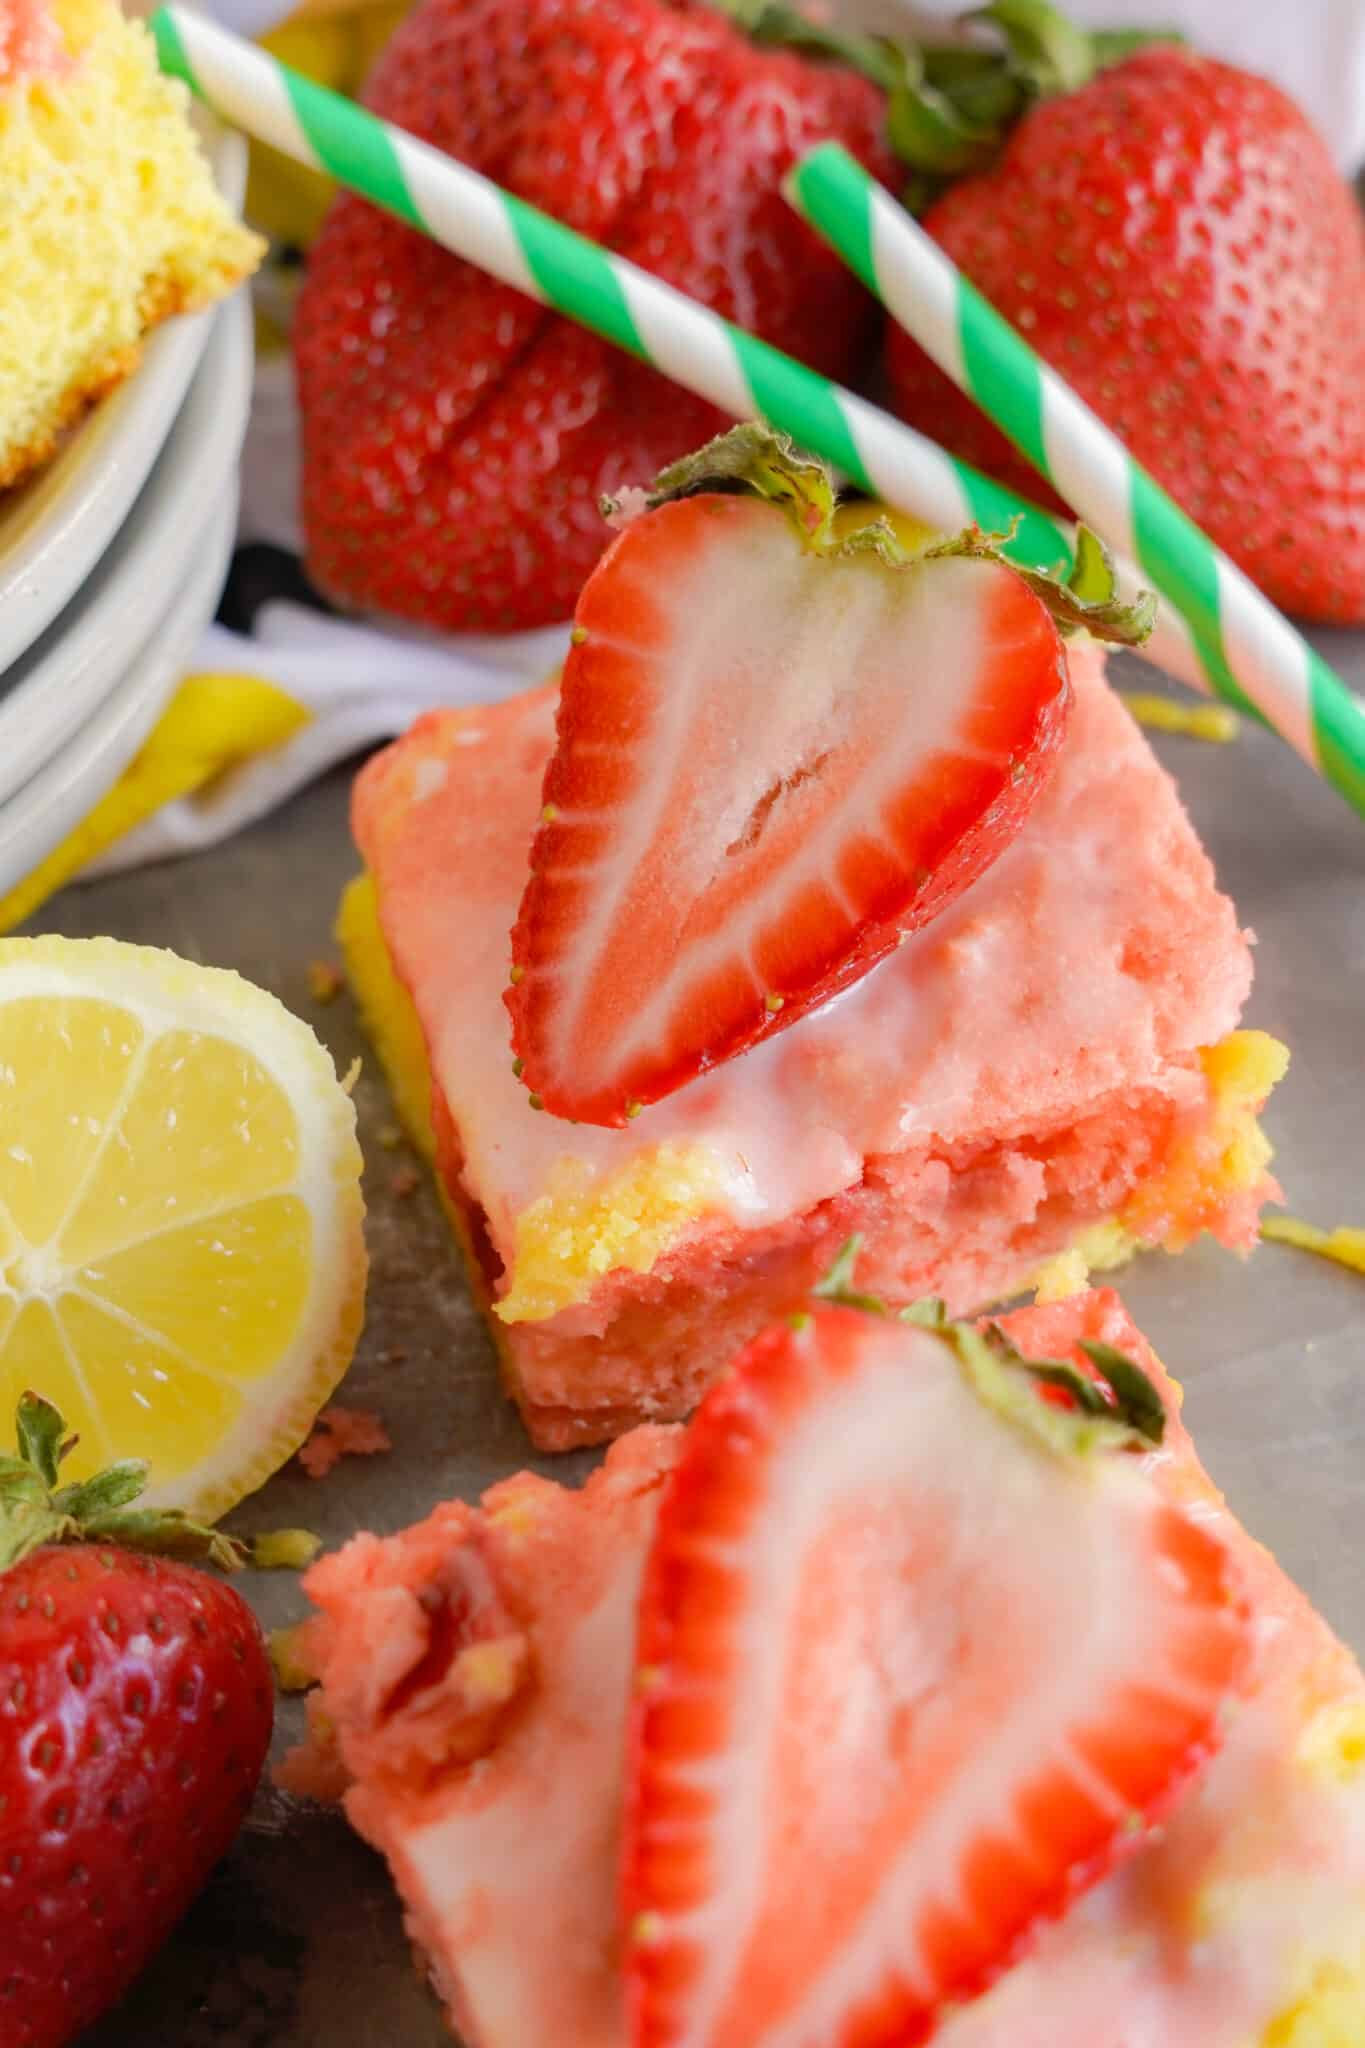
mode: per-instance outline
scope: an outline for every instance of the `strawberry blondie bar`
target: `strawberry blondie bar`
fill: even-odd
[[[824,1304],[757,1340],[688,1429],[643,1427],[624,1438],[580,1493],[523,1473],[390,1539],[360,1536],[310,1573],[313,1740],[287,1772],[294,1789],[342,1788],[350,1820],[388,1859],[419,1954],[466,2048],[639,2048],[775,2048],[928,2038],[945,2048],[1351,2048],[1365,2037],[1365,1685],[1350,1654],[1221,1502],[1179,1420],[1179,1395],[1112,1293],[1101,1290],[1003,1318],[990,1371],[949,1360],[954,1335]],[[1122,1390],[1142,1435],[1116,1448],[1105,1402],[1066,1393],[1097,1388],[1097,1366]],[[1015,1367],[1041,1376],[1024,1397],[1004,1386]],[[1049,1571],[1055,1541],[1072,1563]]]
[[[510,943],[555,730],[552,687],[493,707],[431,715],[361,772],[353,822],[367,872],[346,895],[339,927],[351,977],[410,1130],[433,1158],[513,1392],[535,1443],[548,1450],[609,1440],[636,1422],[684,1417],[732,1350],[804,1293],[851,1231],[862,1233],[866,1283],[895,1301],[939,1294],[957,1314],[1007,1298],[1060,1258],[1071,1281],[1146,1244],[1178,1250],[1206,1228],[1237,1251],[1252,1247],[1260,1205],[1276,1192],[1256,1115],[1287,1057],[1272,1039],[1236,1028],[1251,982],[1250,949],[1170,780],[1105,679],[1102,649],[1083,637],[1068,653],[1074,707],[1053,775],[1014,842],[953,904],[829,1004],[646,1109],[623,1130],[576,1124],[538,1109],[515,1074],[504,1002]]]

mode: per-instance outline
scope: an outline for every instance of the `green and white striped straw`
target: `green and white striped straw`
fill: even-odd
[[[970,284],[935,241],[839,144],[825,143],[808,154],[789,178],[789,197],[949,377],[995,422],[1124,562],[1131,560],[1164,598],[1167,635],[1179,629],[1172,608],[1189,632],[1182,660],[1174,661],[1164,640],[1159,658],[1184,678],[1264,720],[1365,815],[1365,706],[1279,611],[1180,509],[1102,421]]]
[[[860,398],[731,323],[632,263],[599,247],[450,157],[309,79],[200,15],[170,4],[149,18],[162,70],[182,80],[222,117],[302,164],[321,170],[498,279],[607,338],[739,420],[763,418],[873,494],[938,528],[954,531],[974,522],[991,532],[1021,521],[1010,552],[1027,565],[1050,569],[1073,560],[1070,530]]]
[[[732,324],[673,287],[563,226],[474,171],[314,82],[198,14],[163,6],[150,20],[162,69],[185,82],[224,118],[300,163],[319,169],[495,277],[597,332],[737,419],[763,418],[880,499],[950,533],[970,523],[998,533],[1019,522],[1006,551],[1023,564],[1049,570],[1070,567],[1074,548],[1068,527],[946,452],[890,415]],[[1181,618],[1167,605],[1146,650],[1151,658],[1188,683],[1207,688],[1206,666]],[[1339,750],[1354,779],[1347,790],[1358,803],[1365,785],[1365,748]],[[1138,573],[1120,561],[1120,582],[1126,597],[1136,595]],[[870,262],[860,267],[877,289]]]

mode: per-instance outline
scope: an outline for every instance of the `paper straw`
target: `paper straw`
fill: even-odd
[[[1182,511],[1099,418],[980,294],[933,239],[839,144],[827,142],[809,153],[790,176],[788,192],[798,210],[838,251],[913,338],[1123,558],[1136,560],[1141,572],[1188,624],[1207,690],[1263,719],[1365,815],[1365,706],[1279,611]]]
[[[965,464],[878,408],[744,331],[627,260],[604,250],[437,150],[302,75],[200,15],[165,5],[150,20],[162,69],[185,82],[224,118],[300,163],[319,169],[500,280],[609,339],[736,419],[763,418],[877,497],[948,533],[972,523],[997,534],[1020,522],[1005,551],[1021,563],[1047,570],[1067,569],[1074,556],[1069,527]],[[1180,619],[1165,609],[1145,651],[1182,680],[1202,685],[1202,669]],[[1120,582],[1126,597],[1137,594],[1137,574],[1120,562]]]

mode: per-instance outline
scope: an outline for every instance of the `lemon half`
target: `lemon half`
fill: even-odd
[[[30,1388],[54,1401],[80,1440],[62,1475],[76,1480],[121,1457],[145,1457],[151,1466],[147,1503],[182,1507],[211,1519],[262,1482],[296,1449],[349,1363],[362,1321],[366,1264],[354,1109],[312,1030],[271,996],[232,973],[114,940],[0,940],[0,1448],[7,1448],[19,1394]]]

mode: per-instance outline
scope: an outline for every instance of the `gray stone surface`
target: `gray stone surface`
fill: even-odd
[[[1177,1261],[1157,1254],[1132,1267],[1122,1283],[1132,1309],[1188,1389],[1188,1415],[1208,1464],[1235,1506],[1358,1649],[1365,1636],[1365,1279],[1279,1247],[1265,1247],[1247,1269],[1215,1248],[1201,1246]],[[1365,826],[1270,737],[1250,730],[1231,749],[1161,741],[1224,879],[1259,938],[1258,980],[1249,1018],[1291,1041],[1295,1063],[1268,1116],[1291,1205],[1324,1223],[1365,1218]],[[412,1970],[383,1870],[334,1816],[294,1806],[267,1790],[227,1867],[127,2006],[87,2039],[94,2048],[435,2048],[445,2038],[430,1998]],[[304,1523],[336,1543],[358,1526],[388,1531],[425,1512],[440,1496],[467,1496],[530,1460],[520,1426],[497,1392],[489,1348],[469,1303],[430,1188],[399,1196],[392,1183],[407,1154],[382,1149],[376,1135],[392,1114],[371,1060],[357,1092],[366,1156],[373,1275],[368,1325],[343,1398],[381,1411],[394,1439],[390,1457],[347,1461],[321,1486],[290,1468],[236,1516],[241,1529]],[[363,1047],[346,997],[322,1008],[308,995],[307,962],[328,954],[336,895],[354,867],[345,825],[346,777],[336,775],[236,843],[185,863],[68,891],[40,922],[43,928],[148,941],[239,970],[275,991],[314,1024],[344,1066]],[[293,1574],[259,1578],[246,1588],[270,1626],[295,1618],[302,1606]],[[1323,637],[1324,649],[1365,682],[1365,645]],[[299,1710],[282,1708],[280,1739],[293,1739]],[[586,1459],[540,1465],[576,1478]]]

